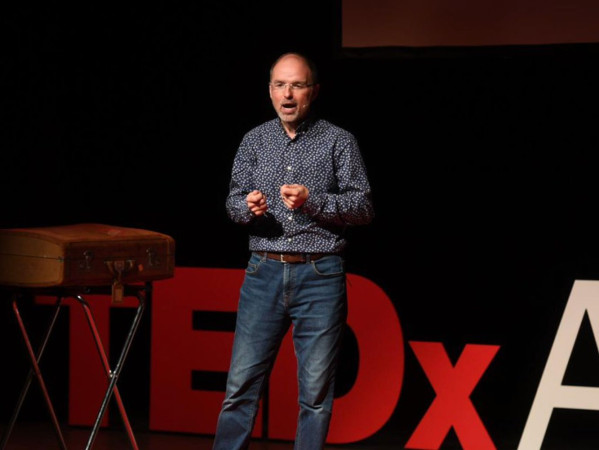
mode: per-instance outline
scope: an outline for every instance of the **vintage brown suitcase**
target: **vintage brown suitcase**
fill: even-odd
[[[48,227],[1,229],[0,234],[0,285],[5,286],[31,287],[84,286],[120,285],[129,283],[150,281],[172,277],[174,273],[175,259],[175,242],[173,238],[165,234],[142,229],[121,227],[92,223]]]

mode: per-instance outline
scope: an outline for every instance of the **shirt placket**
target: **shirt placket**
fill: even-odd
[[[297,184],[299,180],[297,179],[298,171],[297,173],[298,165],[297,152],[298,150],[297,145],[297,140],[289,140],[286,145],[285,150],[285,163],[284,165],[285,169],[284,180],[285,184]],[[288,244],[293,244],[293,239],[292,235],[296,228],[296,223],[295,223],[297,211],[285,208],[284,212],[286,225],[285,228],[288,232],[287,233],[286,240]]]

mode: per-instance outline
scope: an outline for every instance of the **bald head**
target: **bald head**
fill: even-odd
[[[293,52],[288,52],[290,53],[285,53],[278,57],[271,66],[270,71],[270,79],[272,82],[273,71],[276,65],[280,62],[287,59],[295,59],[300,61],[307,66],[310,75],[309,84],[318,84],[318,73],[317,68],[313,61],[301,54]]]

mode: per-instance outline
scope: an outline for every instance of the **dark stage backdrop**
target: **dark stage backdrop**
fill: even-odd
[[[0,14],[3,48],[1,65],[1,193],[0,225],[4,228],[95,222],[149,229],[169,234],[177,240],[177,265],[193,267],[244,268],[247,255],[246,231],[228,222],[224,208],[231,165],[239,141],[248,129],[274,116],[267,91],[269,65],[281,52],[293,50],[309,53],[321,67],[322,90],[316,107],[322,116],[355,133],[370,173],[377,216],[372,226],[350,230],[348,270],[378,283],[394,303],[406,341],[441,341],[454,364],[466,344],[497,345],[501,347],[470,398],[497,448],[510,449],[517,446],[573,283],[578,279],[599,279],[598,196],[597,158],[598,48],[595,44],[469,48],[401,49],[354,53],[341,47],[341,3],[310,1],[298,4],[208,1],[195,4],[143,7],[98,5],[15,7]],[[391,443],[403,447],[436,395],[411,349],[406,345],[405,378],[397,409],[386,425],[365,444]],[[147,426],[150,320],[144,321],[122,377],[122,396],[136,399],[128,409],[139,427]],[[599,445],[598,411],[555,410],[546,437],[547,448],[593,448]],[[4,380],[0,404],[2,421],[8,419],[27,366],[8,302],[0,304]],[[583,322],[564,382],[599,387],[599,356],[588,318]],[[68,336],[59,332],[49,348],[48,380],[62,418],[66,416],[66,352]],[[38,397],[32,396],[24,416],[46,418]],[[33,321],[43,322],[39,307],[26,309]],[[447,449],[460,444],[451,431],[444,444]],[[357,364],[357,355],[348,353],[350,363]],[[64,316],[58,328],[68,329]]]

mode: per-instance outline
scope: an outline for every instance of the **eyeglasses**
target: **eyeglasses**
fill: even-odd
[[[270,85],[274,90],[281,91],[285,90],[287,86],[293,91],[300,91],[312,86],[315,84],[304,83],[306,82],[301,82],[285,83],[280,81],[270,82]]]

